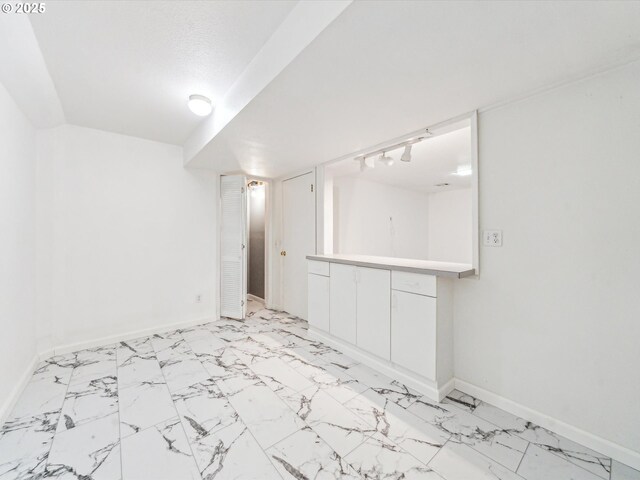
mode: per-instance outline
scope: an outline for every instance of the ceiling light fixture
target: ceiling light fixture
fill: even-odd
[[[402,161],[407,162],[411,162],[411,146],[424,140],[434,135],[427,129],[425,129],[424,134],[421,136],[410,138],[402,142],[390,145],[383,148],[365,153],[355,157],[354,160],[360,162],[362,172],[367,167],[372,168],[375,166],[366,161],[366,166],[363,166],[365,160],[376,155],[380,154],[378,160],[389,166],[393,164],[394,159],[386,155],[386,152],[392,151],[404,147],[404,151],[401,158]]]
[[[364,156],[360,157],[358,157],[354,160],[359,161],[360,165],[360,170],[361,172],[366,170],[367,168],[371,168],[371,169],[375,168],[375,158]]]
[[[207,97],[202,95],[194,94],[189,96],[188,106],[193,113],[199,116],[206,116],[211,113],[213,108],[211,100]]]
[[[407,144],[401,157],[400,160],[404,162],[410,162],[412,157],[411,156],[412,145],[411,144]]]
[[[394,162],[394,159],[391,157],[386,155],[386,152],[382,152],[379,158],[378,159],[381,163],[387,166],[392,166]]]

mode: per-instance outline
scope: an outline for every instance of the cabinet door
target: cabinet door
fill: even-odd
[[[308,317],[309,325],[315,328],[328,332],[329,330],[330,301],[329,286],[330,277],[313,274],[308,274]]]
[[[391,361],[435,382],[436,373],[436,298],[393,290],[392,294],[391,343]]]
[[[330,333],[335,336],[347,342],[354,344],[356,343],[356,284],[355,280],[356,270],[355,266],[330,263]]]
[[[357,286],[357,343],[358,347],[386,360],[390,360],[390,318],[391,272],[387,270],[359,267],[356,272]]]

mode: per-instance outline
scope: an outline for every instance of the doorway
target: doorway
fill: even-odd
[[[265,241],[266,235],[266,187],[264,182],[257,180],[250,180],[248,183],[247,220],[248,218],[248,283],[247,287],[248,299],[264,303],[265,299],[265,258],[266,245]]]
[[[316,208],[315,173],[311,171],[307,173],[282,181],[283,203],[282,213],[283,229],[283,236],[281,256],[283,277],[283,306],[285,311],[300,318],[307,319],[307,266],[306,255],[316,254]]]

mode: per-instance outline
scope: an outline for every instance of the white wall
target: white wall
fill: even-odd
[[[334,182],[333,213],[334,245],[333,249],[335,253],[350,254],[361,254],[405,258],[428,259],[428,194],[398,188],[353,177],[335,177]]]
[[[0,424],[10,405],[15,388],[19,386],[23,376],[27,371],[36,354],[35,313],[35,233],[36,131],[15,103],[2,84],[0,84],[0,328],[2,332],[0,338]]]
[[[635,64],[484,113],[479,117],[480,228],[504,230],[503,248],[481,248],[481,278],[460,280],[455,289],[455,377],[635,451],[635,467],[640,466],[640,345],[640,91],[640,63]]]
[[[39,282],[42,286],[39,298],[39,322],[42,345],[67,345],[180,322],[214,317],[216,301],[216,217],[217,175],[210,172],[185,170],[182,165],[182,151],[180,147],[69,125],[39,133],[38,182],[39,201],[43,208],[38,220]],[[202,303],[195,303],[196,294],[202,294]]]
[[[473,216],[472,190],[468,188],[441,192],[429,194],[428,201],[428,256],[429,260],[472,264],[473,242],[472,238]]]
[[[346,176],[325,180],[331,189],[330,201],[324,200],[325,208],[331,207],[333,214],[326,222],[333,239],[333,252],[346,254],[363,254],[464,263],[472,263],[472,189],[463,189],[434,193],[422,193],[366,180],[351,176]]]

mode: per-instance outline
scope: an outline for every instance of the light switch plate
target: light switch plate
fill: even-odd
[[[483,230],[483,245],[490,247],[502,247],[502,230]]]

